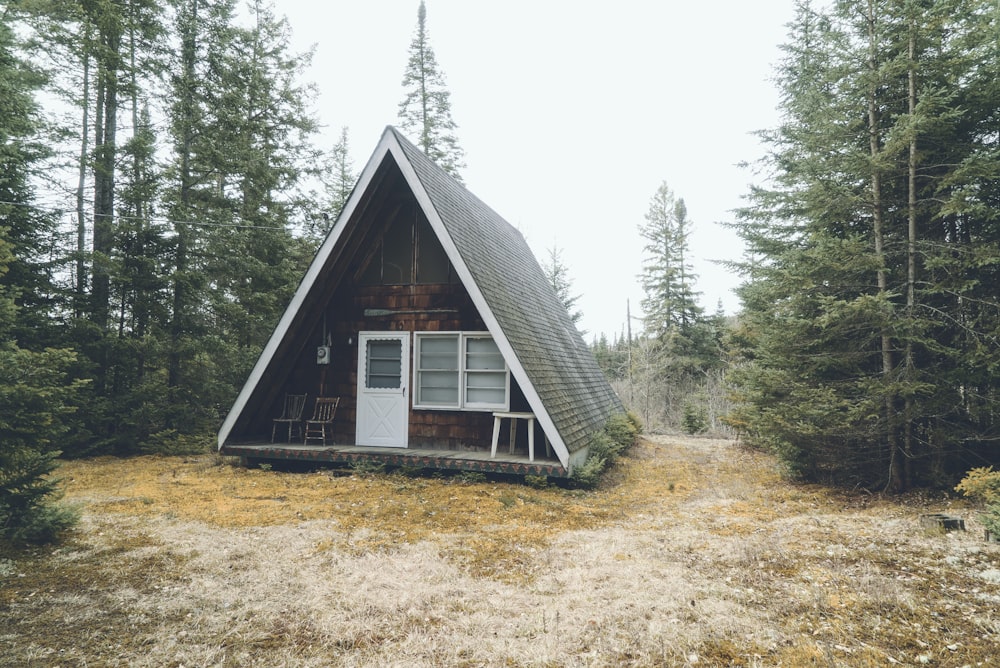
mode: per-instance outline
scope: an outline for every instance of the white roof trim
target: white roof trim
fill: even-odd
[[[419,204],[456,270],[493,339],[497,344],[544,432],[563,466],[569,468],[569,451],[537,392],[530,381],[525,370],[458,250],[416,173],[394,135],[388,129],[382,139],[391,138],[389,148]]]

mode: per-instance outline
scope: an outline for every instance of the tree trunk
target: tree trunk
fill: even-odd
[[[879,296],[886,300],[888,291],[888,283],[884,250],[884,215],[881,170],[877,163],[881,148],[879,125],[880,120],[877,103],[877,79],[878,65],[876,51],[875,13],[873,0],[869,0],[867,17],[869,43],[868,64],[871,80],[868,95],[869,148],[872,161],[871,183],[874,247],[879,266],[876,277]],[[896,432],[896,407],[895,392],[888,388],[891,383],[894,363],[891,338],[887,325],[882,325],[880,336],[881,358],[881,374],[887,385],[884,402],[884,416],[888,464],[888,486],[898,490],[903,484],[899,459],[899,450]]]
[[[181,56],[182,80],[179,87],[180,124],[178,153],[179,161],[179,208],[176,214],[175,230],[176,237],[175,265],[172,279],[173,297],[173,316],[170,328],[170,350],[168,358],[168,388],[177,388],[181,381],[181,343],[186,327],[186,315],[189,298],[187,281],[189,242],[189,229],[183,222],[191,212],[193,185],[191,171],[191,154],[193,149],[194,93],[198,22],[198,0],[191,0],[190,15],[187,19],[187,25],[182,27],[182,47]]]
[[[908,219],[907,242],[907,290],[906,303],[907,319],[911,324],[915,322],[916,249],[917,223],[917,129],[914,125],[917,99],[916,88],[916,70],[915,19],[911,16],[908,40],[908,111],[911,125],[910,130],[908,164],[908,194],[907,209]],[[908,488],[912,483],[913,431],[913,400],[911,392],[907,392],[904,408],[903,475],[903,488]],[[905,373],[907,380],[913,381],[915,373],[915,365],[913,345],[913,332],[908,335],[905,350]]]
[[[114,17],[104,17],[99,29],[98,81],[94,171],[94,210],[91,309],[91,319],[103,334],[107,334],[110,324],[111,295],[110,264],[109,260],[113,245],[115,193],[115,168],[117,125],[119,56],[121,38],[120,27],[114,23]],[[99,345],[96,356],[95,390],[100,395],[106,394],[109,359],[107,344],[103,340]]]
[[[84,305],[87,281],[86,250],[86,229],[85,196],[89,142],[90,67],[89,47],[85,47],[83,55],[82,108],[80,153],[78,169],[78,181],[76,194],[77,206],[76,274],[74,313],[76,318],[82,318],[85,311]],[[91,38],[91,23],[85,19],[83,41],[88,44]]]

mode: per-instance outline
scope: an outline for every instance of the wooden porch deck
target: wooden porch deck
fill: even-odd
[[[221,455],[236,456],[249,463],[263,461],[289,461],[320,464],[352,464],[364,462],[380,463],[390,467],[409,467],[515,475],[530,475],[554,477],[568,477],[568,472],[557,459],[537,456],[530,462],[527,454],[499,452],[492,458],[489,451],[463,451],[442,449],[370,447],[353,445],[307,445],[292,443],[269,443],[226,444],[221,449]]]

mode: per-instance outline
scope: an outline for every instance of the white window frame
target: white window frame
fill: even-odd
[[[439,332],[414,332],[413,377],[414,386],[413,397],[413,408],[423,410],[442,410],[480,412],[508,411],[510,403],[510,369],[504,358],[504,401],[498,404],[472,403],[467,400],[467,380],[469,372],[467,368],[467,341],[471,339],[493,339],[488,332],[443,331]],[[420,387],[421,378],[420,361],[422,340],[437,337],[457,338],[457,370],[458,396],[457,404],[417,403],[421,394]],[[497,347],[502,359],[504,354]]]
[[[424,409],[459,410],[462,404],[461,371],[459,359],[454,361],[454,368],[446,370],[430,369],[425,370],[434,373],[454,373],[455,391],[456,398],[454,403],[429,402],[422,399],[423,391],[421,384],[423,376],[420,364],[422,355],[424,341],[436,339],[452,339],[456,341],[456,357],[461,357],[462,336],[460,332],[436,332],[432,333],[414,333],[413,376],[414,389],[413,396],[413,407]]]

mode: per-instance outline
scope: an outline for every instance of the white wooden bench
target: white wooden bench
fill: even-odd
[[[495,458],[497,449],[502,420],[506,419],[510,420],[509,453],[514,453],[515,437],[517,420],[522,419],[527,421],[529,461],[534,461],[534,431],[535,417],[534,413],[528,412],[493,412],[494,424],[492,437],[491,458]]]

